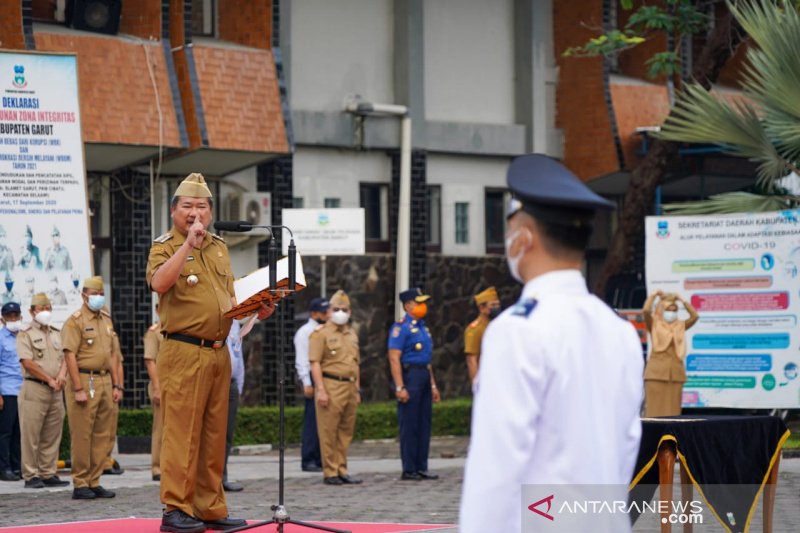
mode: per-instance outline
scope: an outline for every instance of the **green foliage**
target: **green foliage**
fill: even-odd
[[[234,445],[262,444],[276,444],[279,440],[279,409],[276,405],[266,407],[243,407],[238,410]],[[395,401],[362,404],[358,409],[354,440],[390,439],[398,437],[398,427]],[[461,436],[469,434],[472,403],[470,397],[443,401],[433,406],[432,435],[437,436]],[[152,411],[148,409],[129,410],[123,408],[119,414],[118,435],[148,437],[151,433]],[[303,420],[303,407],[285,407],[285,439],[287,443],[300,443]],[[60,453],[60,458],[68,458],[70,453],[70,439],[68,425],[65,417]]]
[[[700,11],[693,0],[667,0],[664,5],[643,5],[631,14],[623,30],[615,29],[604,32],[580,46],[570,47],[563,53],[563,57],[584,57],[611,56],[642,43],[657,33],[665,33],[674,37],[676,49],[657,53],[647,61],[648,75],[653,78],[663,75],[670,76],[681,72],[681,47],[683,43],[683,37],[699,33],[709,28],[710,18]],[[621,7],[626,10],[633,9],[634,0],[620,0]]]

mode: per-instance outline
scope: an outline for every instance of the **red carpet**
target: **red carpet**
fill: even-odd
[[[34,526],[0,527],[0,531],[20,533],[159,533],[160,519],[128,518],[126,519],[106,520],[39,525]],[[346,522],[342,523],[326,522],[317,522],[321,525],[349,531],[353,533],[399,533],[450,528],[455,526],[438,524],[408,524],[364,523]],[[312,533],[320,530],[315,530],[290,524],[285,524],[283,533]],[[248,530],[257,533],[272,533],[278,530],[276,524]]]

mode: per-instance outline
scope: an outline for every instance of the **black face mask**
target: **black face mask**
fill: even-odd
[[[489,312],[489,316],[490,320],[494,319],[495,318],[501,314],[502,310],[499,306],[494,308],[490,308]]]
[[[318,324],[322,325],[326,323],[326,319],[318,319],[315,321],[319,323]]]

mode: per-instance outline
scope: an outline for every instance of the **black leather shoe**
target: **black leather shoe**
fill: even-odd
[[[339,476],[339,479],[345,484],[360,484],[364,481],[358,478],[354,478],[348,475],[344,475],[346,476]]]
[[[91,487],[90,490],[94,493],[97,498],[115,498],[115,492],[104,489],[101,485],[96,487]]]
[[[329,485],[340,485],[344,484],[343,480],[339,477],[337,476],[332,476],[334,477],[330,477],[324,478],[323,483]]]
[[[240,484],[235,482],[230,482],[224,481],[223,483],[223,487],[224,491],[229,492],[238,492],[243,491],[244,487]]]
[[[38,477],[34,477],[29,480],[25,480],[24,486],[25,488],[36,489],[44,488],[46,486],[42,479]]]
[[[114,461],[111,469],[109,469],[103,470],[103,475],[122,475],[125,471],[115,459]]]
[[[41,481],[44,486],[55,487],[67,486],[71,483],[65,480],[61,480],[57,475],[55,475],[49,478],[42,478]],[[26,488],[28,483],[26,482]],[[37,478],[31,478],[34,479],[39,479]]]
[[[155,481],[160,481],[161,479],[161,474],[153,474],[152,476],[152,480]]]
[[[322,471],[322,467],[318,465],[305,465],[307,466],[302,466],[302,470],[306,472],[318,472]]]
[[[419,471],[417,474],[419,475],[421,479],[426,480],[435,480],[439,478],[439,475],[428,471]]]
[[[162,522],[160,528],[160,532],[185,533],[203,533],[206,529],[206,524],[200,521],[178,509],[169,512],[165,512],[162,516]]]
[[[77,500],[89,500],[98,498],[93,490],[87,487],[83,487],[79,488],[74,488],[73,490],[72,499]]]
[[[7,481],[12,482],[20,480],[20,477],[13,472],[10,468],[9,470],[0,471],[0,481]]]
[[[419,473],[411,472],[403,472],[401,478],[403,480],[409,480],[420,481],[422,478]]]
[[[246,521],[243,519],[227,517],[226,518],[210,521],[203,521],[204,525],[208,528],[214,530],[226,530],[241,527],[246,525]]]

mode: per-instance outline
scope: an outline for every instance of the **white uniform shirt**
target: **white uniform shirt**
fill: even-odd
[[[482,356],[473,408],[471,435],[460,509],[460,532],[520,532],[522,517],[547,521],[524,508],[537,500],[522,503],[521,484],[616,484],[614,499],[627,500],[626,487],[631,480],[641,436],[640,408],[643,396],[641,345],[633,327],[587,291],[585,281],[578,270],[560,270],[539,276],[525,285],[520,302],[535,298],[538,304],[526,315],[522,302],[507,310],[489,324],[482,342]],[[592,531],[630,532],[629,516],[621,513],[611,517],[608,527],[595,523]]]
[[[309,340],[311,333],[320,325],[316,320],[309,318],[308,322],[298,329],[294,337],[295,353],[295,365],[298,376],[304,386],[311,386],[312,384],[310,373],[310,365],[308,356]]]

